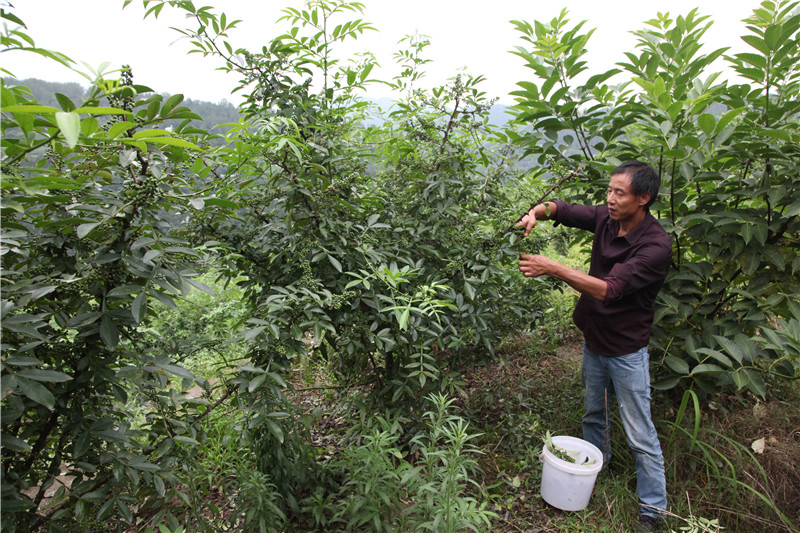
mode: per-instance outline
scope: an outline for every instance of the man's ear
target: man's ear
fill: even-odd
[[[644,207],[650,201],[651,197],[651,193],[647,192],[648,193],[642,193],[639,197],[639,205],[640,207]]]

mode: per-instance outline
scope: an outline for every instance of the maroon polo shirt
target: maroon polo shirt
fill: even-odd
[[[573,314],[574,323],[583,332],[587,348],[595,353],[606,356],[617,356],[632,353],[648,345],[654,316],[654,302],[668,272],[672,247],[671,238],[655,218],[649,212],[634,229],[619,238],[619,222],[610,218],[607,206],[588,206],[555,201],[557,208],[554,222],[594,232],[589,274],[607,282],[606,299],[601,302],[585,294],[581,295]]]

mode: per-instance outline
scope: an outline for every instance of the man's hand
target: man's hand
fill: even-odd
[[[556,263],[547,257],[539,255],[534,255],[524,254],[520,256],[519,265],[519,270],[527,277],[539,277],[539,276],[551,274],[551,266]]]
[[[525,226],[523,237],[527,237],[535,226],[537,222],[535,214],[535,208],[530,209],[516,225],[517,226]]]
[[[538,277],[544,275],[548,275],[564,281],[574,289],[599,301],[605,301],[608,288],[607,282],[598,278],[577,271],[544,256],[523,254],[519,260],[519,269],[525,277]]]

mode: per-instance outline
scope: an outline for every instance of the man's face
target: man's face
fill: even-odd
[[[634,195],[631,190],[631,177],[628,173],[612,175],[609,184],[607,194],[607,203],[609,210],[610,218],[622,222],[630,219],[636,215],[639,209],[643,207],[649,200],[649,193]]]

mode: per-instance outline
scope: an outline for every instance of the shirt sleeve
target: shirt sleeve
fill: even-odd
[[[669,246],[664,243],[652,243],[641,247],[634,255],[624,262],[614,265],[606,278],[607,288],[605,302],[610,303],[618,300],[625,296],[650,285],[663,282],[669,267],[671,251]]]
[[[594,232],[597,225],[597,217],[601,214],[598,210],[607,208],[603,206],[591,206],[569,203],[559,200],[555,200],[556,208],[556,215],[554,220],[556,224],[562,224],[569,227],[573,227]]]

